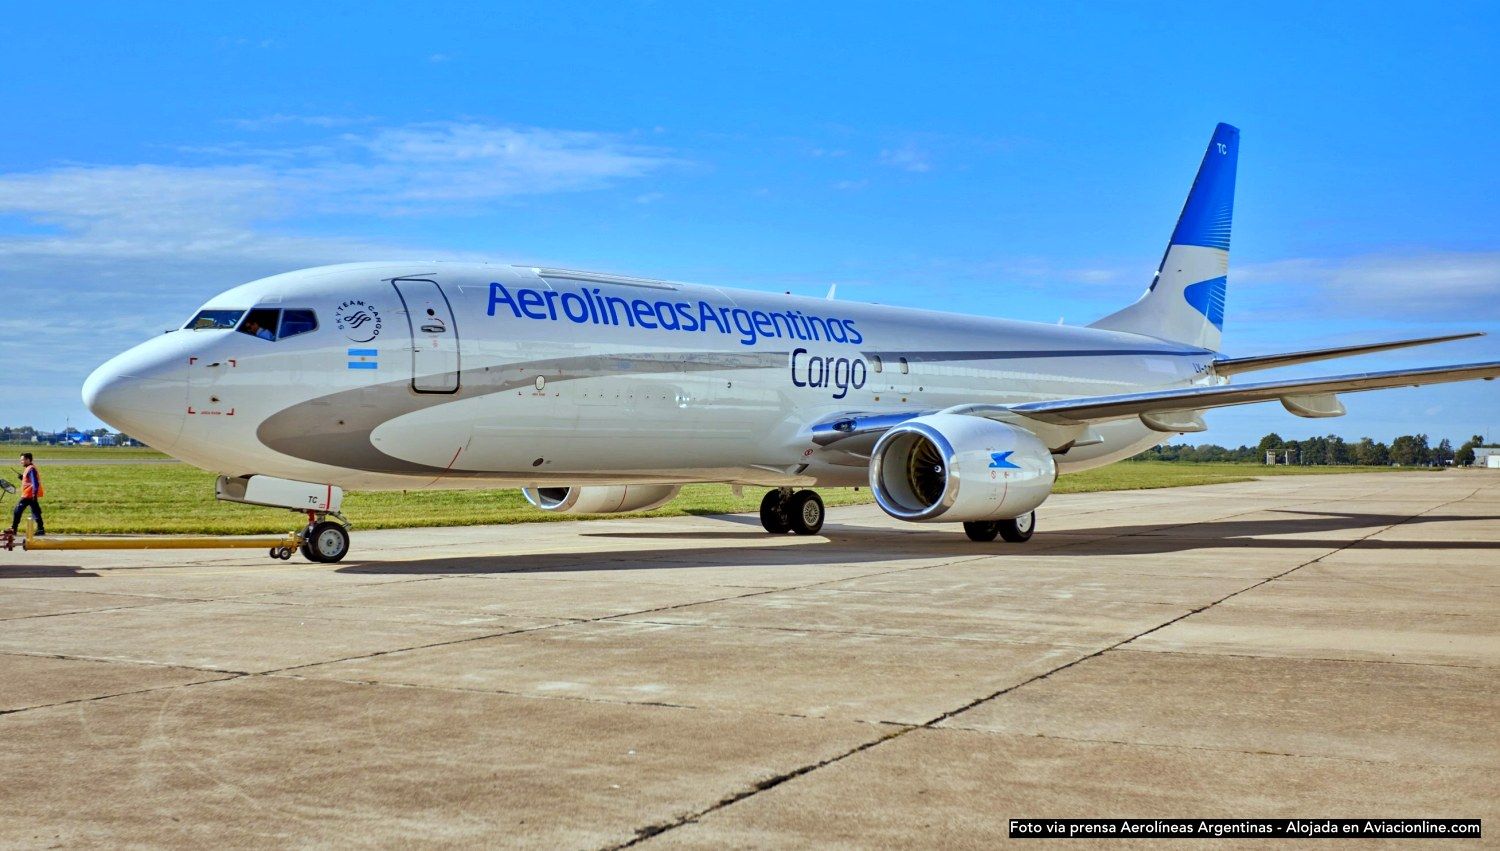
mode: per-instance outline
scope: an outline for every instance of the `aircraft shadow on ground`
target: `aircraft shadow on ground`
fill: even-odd
[[[977,544],[940,527],[893,530],[830,525],[821,534],[784,546],[744,547],[727,542],[764,539],[763,533],[696,531],[673,532],[624,530],[582,533],[580,537],[599,539],[726,542],[726,545],[657,550],[626,549],[594,552],[475,556],[400,562],[367,562],[343,566],[339,572],[357,574],[536,573],[724,567],[745,568],[917,560],[987,555],[1039,557],[1190,553],[1195,550],[1228,547],[1248,549],[1337,549],[1347,547],[1386,550],[1498,550],[1500,541],[1408,541],[1375,539],[1359,541],[1347,535],[1331,539],[1305,536],[1365,529],[1372,533],[1397,524],[1404,527],[1437,522],[1459,522],[1500,519],[1449,515],[1402,516],[1340,512],[1275,512],[1288,516],[1247,520],[1227,520],[1194,525],[1154,524],[1103,527],[1048,533],[1044,530],[1028,545]]]
[[[22,564],[10,565],[0,560],[0,581],[6,580],[48,578],[87,578],[100,576],[92,569],[86,569],[76,565]]]
[[[1408,541],[1377,538],[1362,540],[1348,536],[1319,538],[1317,534],[1366,530],[1371,534],[1389,527],[1410,528],[1425,524],[1493,521],[1500,518],[1451,515],[1406,516],[1344,512],[1272,511],[1280,517],[1240,520],[1224,520],[1188,525],[1166,523],[1099,527],[1050,532],[1042,525],[1036,539],[1025,545],[972,543],[945,525],[894,530],[831,524],[820,534],[776,546],[744,546],[733,542],[765,540],[763,532],[697,530],[678,532],[624,530],[580,533],[580,538],[640,541],[702,541],[710,546],[645,550],[635,548],[586,552],[465,556],[406,561],[358,561],[358,537],[350,562],[336,569],[341,574],[410,575],[585,572],[723,567],[742,568],[914,561],[934,558],[1014,555],[1034,558],[1188,553],[1202,549],[1234,548],[1248,550],[1347,548],[1389,551],[1500,551],[1500,541]],[[0,579],[98,576],[80,565],[5,563],[0,559]]]

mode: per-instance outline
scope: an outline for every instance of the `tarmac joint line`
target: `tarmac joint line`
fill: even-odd
[[[646,840],[699,820],[717,811],[808,774],[901,737],[915,730],[932,729],[943,722],[989,701],[1119,648],[1124,645],[1214,607],[1228,600],[1267,584],[1352,547],[1398,526],[1442,508],[1467,500],[1479,492],[1477,488],[1465,496],[1435,505],[1361,536],[1305,562],[1296,565],[1108,646],[988,695],[981,697],[920,724],[903,726],[875,739],[863,743],[842,753],[767,778],[695,812],[667,821],[639,827],[630,841],[604,847],[609,851],[632,847]],[[1193,524],[1170,524],[1168,528]]]

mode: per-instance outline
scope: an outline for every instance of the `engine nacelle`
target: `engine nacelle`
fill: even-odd
[[[523,488],[523,495],[534,506],[542,510],[562,514],[587,514],[644,511],[660,507],[675,497],[682,486],[650,484],[646,485],[626,485]]]
[[[870,464],[870,486],[880,507],[889,515],[906,521],[990,521],[1015,518],[1031,512],[1049,496],[1058,471],[1050,450],[1032,433],[1000,422],[969,415],[937,414],[911,419],[888,430],[875,445]]]

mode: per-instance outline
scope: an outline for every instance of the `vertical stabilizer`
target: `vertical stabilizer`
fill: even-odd
[[[1135,303],[1094,323],[1090,327],[1140,334],[1214,350],[1220,347],[1224,317],[1239,129],[1221,122],[1215,130],[1155,278],[1145,294]]]

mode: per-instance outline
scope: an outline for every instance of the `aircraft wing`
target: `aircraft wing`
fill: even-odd
[[[909,419],[935,413],[965,414],[1003,420],[1034,431],[1052,446],[1072,445],[1081,436],[1078,429],[1090,424],[1139,416],[1148,427],[1165,432],[1190,432],[1204,429],[1199,410],[1277,400],[1295,414],[1311,417],[1336,416],[1344,412],[1335,395],[1340,393],[1500,377],[1500,361],[1482,363],[1239,384],[1197,386],[1159,391],[1013,404],[969,404],[942,409],[872,412],[853,411],[832,416],[810,426],[810,437],[817,445],[847,453],[851,464],[868,455],[877,439],[890,428]]]
[[[1084,424],[1160,412],[1192,411],[1281,399],[1315,397],[1339,393],[1480,379],[1490,380],[1500,375],[1500,361],[1482,363],[1228,385],[1198,386],[1159,391],[1025,403],[1004,407],[1011,413],[1058,425]]]
[[[1213,364],[1217,374],[1225,376],[1246,372],[1268,369],[1316,361],[1432,344],[1484,336],[1484,332],[1465,333],[1403,340],[1255,356],[1217,359]]]

